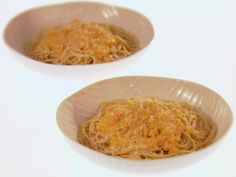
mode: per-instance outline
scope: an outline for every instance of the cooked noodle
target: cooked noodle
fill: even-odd
[[[71,65],[76,65],[93,64],[110,62],[118,60],[129,56],[135,53],[139,48],[139,43],[135,36],[128,32],[118,27],[112,25],[104,24],[87,23],[79,21],[75,21],[67,25],[64,25],[53,27],[40,31],[36,39],[28,44],[26,47],[26,53],[32,58],[39,61],[52,64]]]
[[[99,113],[94,117],[85,122],[81,125],[79,141],[82,144],[97,151],[113,156],[118,156],[130,159],[158,159],[193,152],[205,147],[211,143],[216,134],[216,126],[212,121],[190,105],[186,103],[182,103],[160,100],[156,97],[149,97],[144,99],[139,99],[117,100],[106,102],[101,105]]]

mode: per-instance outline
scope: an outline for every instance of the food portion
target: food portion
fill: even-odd
[[[148,97],[143,99],[122,99],[105,102],[100,105],[99,113],[81,125],[80,130],[79,142],[84,145],[90,148],[108,155],[138,160],[145,159],[156,159],[174,156],[193,152],[205,147],[212,142],[216,134],[217,127],[212,120],[202,114],[200,110],[198,110],[186,103],[170,101],[165,101],[161,100],[157,97]]]
[[[135,36],[128,32],[116,26],[105,24],[87,23],[79,21],[75,21],[69,24],[57,26],[42,30],[38,33],[37,38],[33,41],[29,42],[26,46],[26,52],[28,56],[36,60],[43,62],[52,64],[69,65],[77,65],[94,64],[110,62],[122,59],[131,55],[135,53],[139,48],[139,42]]]

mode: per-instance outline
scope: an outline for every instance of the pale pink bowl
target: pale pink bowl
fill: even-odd
[[[4,37],[6,43],[14,54],[16,59],[28,67],[34,70],[54,76],[57,76],[67,78],[72,78],[91,77],[99,75],[107,75],[133,65],[142,58],[146,48],[150,43],[154,36],[154,30],[152,25],[146,17],[139,13],[130,9],[100,3],[86,2],[73,2],[61,4],[51,5],[32,9],[18,15],[13,19],[9,23],[5,30]],[[36,61],[26,56],[24,50],[24,43],[35,38],[35,34],[40,30],[55,25],[69,23],[75,19],[79,19],[86,22],[91,22],[104,23],[116,25],[134,34],[139,40],[141,49],[133,55],[124,59],[115,62],[91,65],[74,65],[72,66],[48,64]]]
[[[233,117],[231,110],[227,103],[215,92],[201,85],[191,82],[182,80],[158,77],[132,76],[128,77],[124,77],[114,78],[97,82],[80,90],[64,100],[60,105],[57,112],[57,122],[60,129],[68,141],[80,155],[93,162],[98,165],[111,169],[129,173],[143,174],[147,174],[172,172],[178,169],[182,169],[206,157],[214,151],[220,144],[232,125]],[[108,156],[88,148],[78,143],[79,127],[82,122],[91,117],[98,111],[98,105],[102,102],[114,99],[131,98],[146,97],[148,96],[158,96],[162,99],[167,100],[181,101],[186,102],[194,106],[199,108],[216,123],[218,129],[217,134],[212,144],[201,150],[188,154],[164,159],[152,160],[143,160],[137,161]]]

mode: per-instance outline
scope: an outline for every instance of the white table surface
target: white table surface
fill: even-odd
[[[56,108],[63,99],[86,85],[98,80],[110,77],[89,79],[82,82],[74,80],[64,80],[47,76],[33,71],[18,63],[8,50],[1,35],[0,45],[0,170],[0,177],[100,177],[125,177],[134,175],[122,174],[97,166],[81,157],[70,147],[64,139],[56,124],[55,117]],[[194,81],[205,85],[219,93],[229,104],[236,116],[236,1],[232,0],[200,0],[196,1],[186,0],[151,1],[104,0],[104,2],[132,8],[139,11],[148,17],[152,22],[156,31],[156,35],[151,47],[147,52],[145,61],[129,69],[115,73],[111,76],[130,75],[148,75],[172,77]],[[234,124],[221,146],[209,157],[190,167],[175,173],[167,174],[163,176],[186,177],[193,176],[236,177],[235,161],[236,157],[236,132]],[[2,0],[0,7],[0,30],[1,34],[8,21],[15,15],[24,10],[35,6],[59,2],[55,0],[43,0],[39,1],[27,0],[23,1],[13,0]]]

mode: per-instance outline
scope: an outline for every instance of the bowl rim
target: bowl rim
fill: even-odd
[[[216,146],[225,139],[226,135],[228,135],[232,127],[234,120],[234,115],[232,110],[230,106],[221,95],[216,92],[208,87],[196,82],[183,79],[180,79],[172,77],[162,77],[156,76],[136,75],[129,75],[131,76],[126,76],[112,77],[107,79],[103,79],[92,83],[76,91],[72,94],[66,97],[58,106],[56,110],[56,118],[57,126],[62,134],[64,135],[64,137],[77,145],[81,148],[95,154],[100,156],[100,155],[106,158],[119,160],[122,161],[140,163],[144,162],[148,162],[152,163],[155,162],[159,162],[169,160],[175,160],[191,156],[193,154],[197,154],[211,149]],[[152,78],[169,80],[174,81],[180,81],[186,83],[188,83],[199,86],[208,90],[212,92],[217,96],[224,102],[228,109],[230,114],[230,123],[226,131],[218,140],[213,142],[199,150],[184,154],[169,157],[157,159],[147,159],[139,160],[124,158],[117,156],[111,156],[92,149],[86,146],[81,144],[77,141],[72,139],[64,133],[60,127],[58,119],[58,115],[62,106],[68,99],[76,95],[77,93],[82,91],[99,83],[105,82],[116,79],[131,78],[138,78],[136,77],[143,78]]]
[[[90,1],[72,1],[68,2],[61,2],[52,4],[40,5],[35,7],[29,8],[18,13],[12,17],[10,19],[6,24],[3,31],[2,35],[3,35],[4,42],[7,46],[10,49],[14,52],[23,57],[29,61],[33,63],[51,67],[52,66],[54,66],[62,68],[66,67],[67,68],[76,68],[74,67],[83,68],[90,68],[96,66],[104,66],[108,65],[112,63],[118,63],[116,64],[122,63],[123,60],[135,58],[135,56],[139,54],[143,51],[148,47],[150,46],[157,34],[156,30],[153,25],[150,19],[145,15],[137,10],[131,8],[118,5],[116,5],[109,3],[98,2]],[[83,4],[100,5],[126,10],[141,16],[149,23],[151,34],[152,34],[150,39],[145,46],[141,48],[133,54],[127,57],[121,58],[121,59],[110,62],[93,64],[77,65],[67,65],[53,64],[47,63],[40,61],[34,59],[21,52],[20,52],[10,45],[7,38],[7,32],[10,25],[16,18],[22,15],[32,12],[32,11],[55,6],[71,5],[74,4]]]

